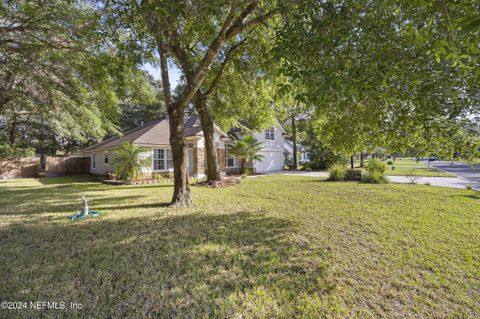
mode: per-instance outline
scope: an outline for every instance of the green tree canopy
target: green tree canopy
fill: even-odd
[[[35,1],[31,0],[9,1],[0,1],[0,135],[0,139],[7,140],[12,144],[21,146],[21,141],[14,139],[16,135],[41,148],[47,140],[68,141],[77,145],[101,139],[108,133],[117,132],[120,118],[119,102],[129,100],[151,100],[156,96],[145,73],[136,68],[136,61],[127,57],[109,38],[102,33],[102,17],[98,7],[84,2],[75,2],[59,0],[47,1]]]
[[[305,98],[316,107],[315,120],[318,135],[327,143],[346,153],[352,153],[378,144],[390,149],[418,147],[416,143],[425,145],[425,151],[434,153],[444,151],[445,145],[450,145],[449,132],[454,129],[467,128],[469,118],[479,111],[478,34],[461,37],[456,32],[462,20],[479,10],[471,1],[446,2],[412,1],[381,2],[377,1],[335,1],[321,2],[305,0],[285,18],[286,23],[278,32],[276,53],[286,75],[306,87]],[[472,152],[476,149],[475,143],[468,143]],[[454,139],[466,146],[463,139]]]

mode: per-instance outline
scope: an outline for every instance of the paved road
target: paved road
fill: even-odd
[[[459,162],[455,162],[435,161],[436,162],[431,162],[431,166],[443,171],[454,174],[462,178],[472,182],[480,182],[480,165],[469,165]]]

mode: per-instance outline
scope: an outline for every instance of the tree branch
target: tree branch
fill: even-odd
[[[209,88],[206,92],[205,95],[209,95],[217,85],[223,74],[226,66],[228,63],[230,59],[231,54],[240,46],[246,42],[247,38],[244,38],[244,39],[231,47],[227,52],[225,57],[220,66],[220,68],[217,73]]]
[[[168,63],[167,59],[168,55],[167,53],[168,49],[167,46],[160,37],[157,36],[157,48],[160,58],[161,75],[163,92],[165,105],[169,107],[171,103],[171,99],[170,84],[168,69]]]
[[[227,41],[235,36],[241,32],[252,27],[264,22],[274,16],[280,12],[279,8],[276,8],[263,15],[258,16],[249,20],[249,21],[245,22],[243,21],[247,18],[246,17],[242,19],[242,23],[239,23],[240,20],[238,18],[237,20],[228,31],[226,35],[226,39]],[[256,6],[252,9],[249,14],[251,13]],[[248,8],[243,11],[245,12]]]
[[[223,24],[221,29],[216,37],[209,47],[198,68],[195,74],[185,90],[178,100],[178,107],[183,110],[196,93],[201,85],[207,74],[207,73],[211,66],[215,57],[218,53],[224,43],[225,43],[226,33],[234,18],[234,8],[232,7]]]

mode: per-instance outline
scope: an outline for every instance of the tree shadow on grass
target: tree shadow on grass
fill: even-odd
[[[134,200],[137,200],[144,196],[140,194],[121,196],[103,193],[110,190],[106,187],[96,183],[94,184],[63,184],[56,186],[23,188],[13,185],[10,187],[5,186],[0,189],[0,216],[5,215],[27,215],[61,212],[69,212],[81,209],[80,206],[81,195],[88,193],[87,197],[91,207],[104,205],[113,203],[117,204]]]
[[[87,174],[83,175],[69,175],[65,176],[49,177],[42,177],[38,178],[38,180],[41,184],[46,185],[54,185],[70,183],[84,183],[93,182],[97,183],[100,182],[99,176],[95,175]]]
[[[458,196],[468,198],[479,200],[480,200],[480,192],[476,192],[475,194],[463,195],[455,195]]]
[[[0,296],[7,300],[62,300],[80,302],[85,306],[77,315],[83,317],[204,317],[290,317],[302,315],[302,311],[314,310],[308,300],[319,300],[330,295],[334,286],[328,277],[326,256],[322,250],[302,238],[296,226],[287,220],[253,212],[243,212],[225,215],[169,213],[153,218],[136,218],[109,220],[101,219],[63,225],[44,224],[40,225],[16,224],[5,229],[0,235],[2,246]],[[28,310],[23,315],[35,315]]]
[[[95,210],[106,210],[104,209],[113,210],[119,210],[132,209],[153,208],[166,208],[170,206],[170,202],[156,202],[152,203],[136,204],[125,205],[105,206],[103,206],[95,205]]]

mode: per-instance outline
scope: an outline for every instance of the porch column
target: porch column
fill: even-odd
[[[198,177],[201,174],[205,174],[205,163],[204,148],[193,147],[193,162],[194,166],[193,171],[194,176]]]
[[[218,165],[219,163],[220,172],[225,172],[226,153],[226,152],[225,148],[222,148],[218,147],[217,149]]]

